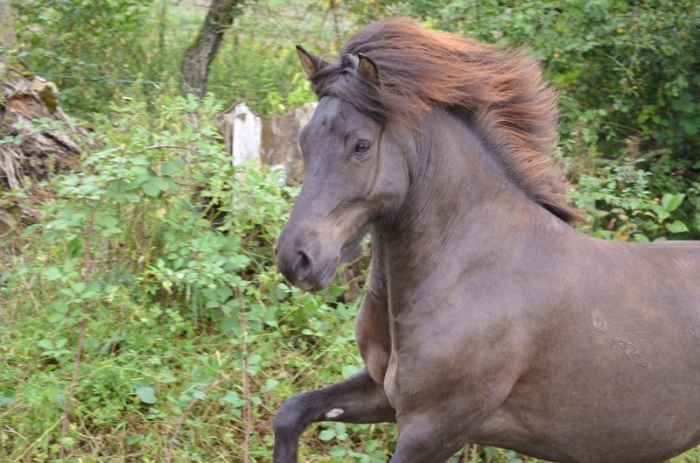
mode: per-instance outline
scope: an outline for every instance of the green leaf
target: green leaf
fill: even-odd
[[[149,196],[155,197],[159,195],[161,191],[168,189],[169,185],[165,180],[160,177],[151,177],[141,185],[141,187],[144,193]]]
[[[671,102],[671,105],[674,110],[690,113],[694,112],[696,106],[693,100],[693,96],[688,92],[684,92],[676,99]]]
[[[647,243],[651,241],[649,239],[647,236],[640,233],[636,233],[632,235],[632,241],[637,242],[643,242]]]
[[[85,289],[85,284],[82,282],[77,282],[71,285],[71,289],[74,294],[78,294],[82,293]]]
[[[60,293],[69,297],[71,297],[75,296],[75,293],[69,288],[63,288],[59,290],[59,294]]]
[[[331,440],[335,438],[336,434],[335,430],[331,429],[325,429],[319,433],[319,438],[323,441],[327,441]]]
[[[68,242],[68,250],[70,255],[75,257],[76,256],[82,255],[83,247],[83,242],[81,238],[74,238]]]
[[[241,327],[240,323],[238,319],[234,317],[224,317],[220,323],[220,328],[223,332],[227,333],[239,331]],[[226,313],[226,311],[223,312]]]
[[[689,231],[688,226],[687,228],[686,224],[679,220],[675,220],[674,222],[666,224],[665,226],[668,231],[672,233],[681,233]]]
[[[199,108],[200,103],[198,99],[192,94],[188,94],[186,98],[186,101],[183,102],[183,109],[188,112],[193,112]]]
[[[130,162],[135,165],[144,166],[146,166],[150,164],[150,160],[146,156],[141,154],[142,155],[137,155],[129,157],[129,162]]]
[[[379,441],[375,439],[376,440],[372,440],[365,442],[364,447],[364,451],[370,453],[375,451],[377,450]]]
[[[279,381],[275,379],[271,378],[270,378],[266,380],[266,384],[265,386],[267,390],[272,390],[276,388],[279,384]]]
[[[666,211],[671,212],[677,209],[682,203],[686,195],[684,194],[678,194],[674,195],[669,193],[667,193],[662,196],[661,205]]]
[[[216,290],[218,297],[219,301],[225,301],[229,299],[233,294],[233,292],[230,287],[224,286],[219,286]]]
[[[656,214],[658,223],[662,223],[670,216],[670,212],[663,207],[663,205],[659,204],[652,204],[651,208],[655,214]]]
[[[65,437],[61,439],[61,441],[64,447],[69,448],[73,446],[74,445],[76,441],[74,438],[70,437]]]
[[[112,228],[116,227],[118,223],[117,219],[111,216],[103,216],[97,218],[96,221],[97,224],[104,228]]]
[[[155,390],[151,387],[139,387],[135,392],[136,394],[143,403],[150,404],[155,404],[157,400],[156,401]]]
[[[161,167],[161,174],[164,176],[172,176],[184,169],[186,163],[182,159],[176,158],[171,160],[164,162]]]
[[[240,396],[240,395],[233,391],[229,391],[221,400],[231,405],[235,408],[240,408],[244,406],[246,402]]]
[[[681,119],[680,123],[683,127],[687,135],[692,137],[695,136],[700,128],[700,118],[696,117],[697,118],[687,118]]]
[[[64,301],[59,301],[54,304],[53,309],[57,314],[63,315],[67,314],[69,309],[69,305]]]
[[[106,192],[106,196],[115,200],[119,202],[124,202],[124,196],[128,190],[128,186],[126,182],[122,180],[116,180],[109,183]]]
[[[60,270],[56,267],[47,267],[43,272],[45,278],[49,281],[53,281],[58,279],[61,278],[62,274]]]
[[[345,457],[347,453],[346,449],[340,446],[334,446],[329,452],[330,455],[336,458],[341,458]]]
[[[141,187],[144,193],[149,196],[155,197],[159,195],[161,190],[158,185],[152,182],[148,181],[142,184]]]
[[[52,341],[45,339],[38,341],[37,345],[43,349],[45,350],[49,350],[54,348],[54,345]]]

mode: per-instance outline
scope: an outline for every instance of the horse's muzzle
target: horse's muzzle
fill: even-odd
[[[278,249],[277,256],[277,262],[279,270],[287,281],[291,284],[306,289],[304,283],[312,275],[313,263],[306,252],[302,251],[298,251],[294,252],[294,250],[289,251],[283,250],[281,253]]]
[[[307,291],[315,291],[325,288],[332,280],[337,265],[328,264],[321,256],[320,244],[313,233],[304,233],[289,235],[284,230],[275,250],[278,268],[288,283]]]

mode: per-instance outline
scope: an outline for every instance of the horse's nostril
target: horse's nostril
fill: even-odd
[[[309,275],[311,271],[311,262],[309,258],[306,253],[300,251],[297,255],[297,259],[296,263],[294,267],[294,272],[296,276],[298,281],[304,281]]]

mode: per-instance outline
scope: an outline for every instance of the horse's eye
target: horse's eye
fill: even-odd
[[[355,148],[355,152],[358,153],[363,153],[367,152],[370,148],[371,144],[369,141],[365,140],[359,140],[356,144]]]

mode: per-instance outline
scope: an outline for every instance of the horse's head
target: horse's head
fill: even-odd
[[[306,171],[302,189],[276,248],[278,267],[289,282],[303,289],[314,291],[327,287],[333,280],[337,267],[366,234],[373,221],[396,210],[403,201],[408,187],[408,172],[402,150],[386,125],[363,113],[347,99],[332,91],[319,93],[320,100],[312,118],[300,133],[300,143]],[[369,58],[360,55],[346,57],[335,70],[335,85],[375,86],[374,91],[379,87],[379,76],[377,68]],[[311,79],[329,65],[299,48],[299,56],[305,71]]]

